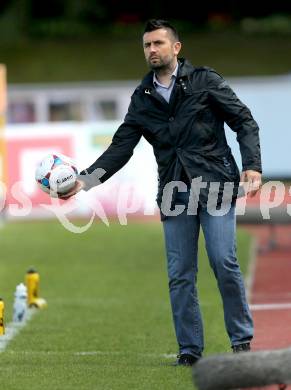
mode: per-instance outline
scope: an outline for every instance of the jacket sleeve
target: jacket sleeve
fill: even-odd
[[[259,128],[250,111],[246,105],[241,102],[233,91],[222,77],[213,70],[209,68],[208,73],[208,91],[211,101],[229,127],[237,133],[237,140],[239,144],[242,160],[242,166],[244,171],[249,169],[262,172],[259,133]]]
[[[134,103],[132,99],[127,113],[123,122],[117,130],[113,137],[111,144],[97,160],[89,167],[80,173],[81,177],[80,177],[85,183],[85,191],[99,184],[104,182],[108,179],[125,165],[133,155],[133,151],[140,139],[142,135],[141,129],[135,119],[134,108]]]

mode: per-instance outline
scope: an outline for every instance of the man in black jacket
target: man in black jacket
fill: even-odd
[[[173,317],[179,349],[178,365],[192,365],[201,357],[204,346],[203,337],[203,327],[196,289],[197,267],[197,247],[200,224],[204,233],[209,260],[217,280],[223,303],[225,323],[233,351],[237,352],[249,350],[253,332],[253,323],[246,299],[244,284],[236,256],[235,233],[235,204],[240,182],[246,182],[251,196],[257,192],[261,184],[261,165],[258,127],[249,110],[238,98],[222,77],[209,67],[194,67],[186,60],[178,57],[181,46],[176,29],[165,20],[151,20],[146,25],[143,37],[145,58],[151,70],[133,93],[127,115],[115,134],[109,147],[89,168],[82,172],[74,188],[61,198],[67,199],[82,189],[88,189],[105,181],[126,164],[132,155],[135,147],[143,135],[151,145],[158,163],[159,187],[157,200],[160,207],[164,230],[168,264],[169,285]],[[236,133],[242,157],[242,172],[241,176],[225,137],[224,122]]]

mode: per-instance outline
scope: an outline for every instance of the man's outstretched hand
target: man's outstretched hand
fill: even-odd
[[[247,170],[242,172],[241,177],[240,179],[241,183],[245,183],[247,184],[246,193],[252,197],[255,196],[261,187],[262,186],[262,182],[261,173],[253,170]]]
[[[78,193],[80,191],[85,187],[85,183],[81,180],[77,179],[75,184],[73,188],[68,192],[64,194],[60,194],[57,196],[61,199],[66,200]]]

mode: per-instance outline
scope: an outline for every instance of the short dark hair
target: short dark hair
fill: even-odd
[[[151,19],[147,21],[144,29],[144,33],[145,33],[157,30],[158,29],[165,29],[170,30],[173,36],[176,41],[179,41],[179,37],[178,33],[176,29],[171,23],[166,20],[158,19]]]

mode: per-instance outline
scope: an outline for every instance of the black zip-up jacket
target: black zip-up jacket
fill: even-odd
[[[261,172],[261,163],[258,125],[253,118],[250,111],[238,98],[222,77],[212,69],[207,67],[194,68],[186,59],[179,59],[179,68],[176,81],[168,104],[161,95],[157,93],[153,85],[153,72],[148,73],[133,93],[128,111],[123,122],[114,135],[110,146],[90,167],[80,174],[93,173],[98,168],[103,168],[106,172],[99,181],[104,182],[125,165],[131,157],[134,149],[142,136],[152,145],[158,166],[159,181],[158,204],[160,204],[163,190],[168,182],[181,179],[183,169],[189,179],[201,177],[203,181],[209,182],[213,181],[222,183],[229,182],[239,183],[239,171],[225,137],[224,122],[228,124],[231,129],[236,132],[242,158],[242,169]],[[88,188],[94,186],[94,173],[85,179]]]

